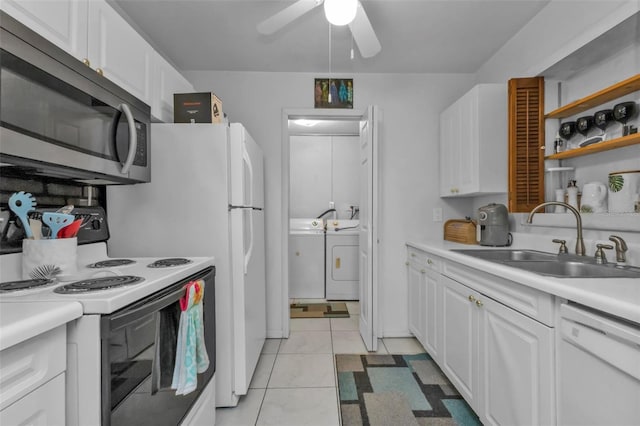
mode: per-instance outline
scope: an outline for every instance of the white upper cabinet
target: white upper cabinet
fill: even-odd
[[[108,4],[102,0],[1,0],[0,7],[10,15],[136,97],[151,106],[153,116],[164,121],[173,122],[173,93],[193,92],[193,86],[141,36]]]
[[[81,60],[87,57],[87,24],[88,2],[84,0],[35,0],[31,1],[17,0],[1,0],[0,8],[17,20],[70,54]]]
[[[499,193],[507,193],[507,157],[508,153],[507,132],[507,84],[479,84],[441,113],[440,120],[440,197],[472,196],[480,194]]]
[[[92,68],[147,104],[151,104],[151,79],[152,59],[155,53],[154,49],[110,6],[106,2],[90,0],[88,10],[88,57]]]
[[[154,90],[152,91],[151,112],[154,117],[164,122],[173,123],[174,117],[174,112],[173,93],[187,93],[194,92],[194,86],[167,61],[159,54],[155,52],[152,73],[153,77],[152,86]]]

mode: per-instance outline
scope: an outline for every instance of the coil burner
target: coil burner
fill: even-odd
[[[23,280],[0,283],[0,293],[5,292],[9,292],[23,290],[33,289],[37,288],[51,284],[54,281],[50,279],[30,279],[26,280]]]
[[[86,266],[89,268],[108,268],[128,265],[135,264],[135,261],[130,259],[109,259],[90,264]]]
[[[150,268],[163,268],[179,266],[187,264],[192,263],[192,261],[188,259],[184,258],[167,258],[165,259],[160,259],[146,266]]]
[[[92,278],[76,282],[59,287],[54,290],[54,292],[62,294],[71,294],[84,293],[94,291],[107,290],[124,286],[136,284],[143,282],[144,278],[136,276],[116,276],[114,277],[106,277]]]

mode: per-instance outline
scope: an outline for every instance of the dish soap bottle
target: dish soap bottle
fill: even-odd
[[[578,197],[578,193],[579,191],[577,186],[576,185],[576,180],[570,180],[567,187],[568,204],[575,208],[575,209],[579,211]]]
[[[559,134],[559,130],[556,134],[556,136],[554,142],[554,153],[559,153],[563,151],[563,141]]]

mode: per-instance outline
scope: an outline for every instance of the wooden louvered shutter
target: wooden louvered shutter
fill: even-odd
[[[509,212],[529,212],[536,206],[544,201],[544,149],[540,149],[545,146],[544,127],[544,80],[543,77],[517,78],[509,80],[508,88],[509,168]]]

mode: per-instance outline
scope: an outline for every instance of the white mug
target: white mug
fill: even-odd
[[[609,212],[625,213],[634,212],[634,206],[637,195],[640,191],[640,170],[628,171],[609,173],[609,191],[608,204]]]
[[[584,213],[602,213],[607,212],[607,203],[606,201],[608,189],[604,183],[598,182],[592,182],[584,185],[582,189],[581,206],[581,211]]]

